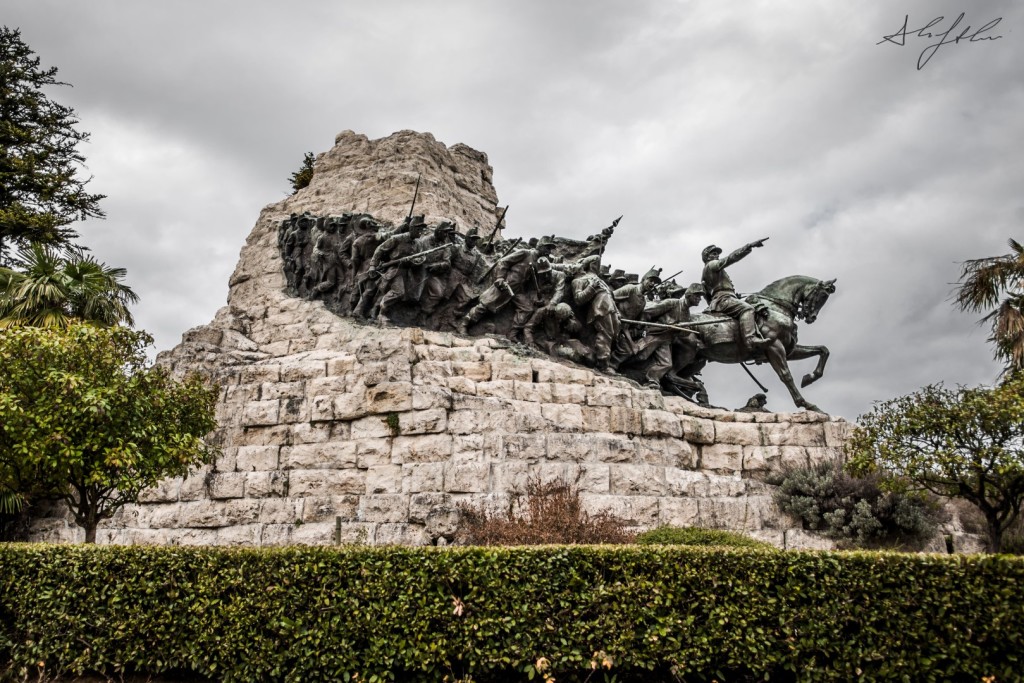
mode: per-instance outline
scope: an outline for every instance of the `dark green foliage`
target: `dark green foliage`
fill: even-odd
[[[0,662],[10,662],[12,676],[43,661],[49,673],[189,670],[219,681],[314,681],[385,680],[434,682],[469,675],[479,683],[522,680],[542,656],[558,681],[584,681],[607,658],[618,681],[706,680],[879,681],[1019,680],[1024,650],[1023,560],[1006,556],[949,556],[884,553],[806,553],[649,546],[425,549],[342,549],[296,548],[272,550],[0,545]]]
[[[828,460],[809,467],[789,468],[780,473],[775,481],[780,485],[774,496],[780,509],[801,519],[805,529],[819,530],[834,539],[868,547],[903,545],[913,547],[931,538],[936,533],[938,518],[938,504],[922,496],[902,491],[883,491],[881,476],[876,473],[857,478],[845,472],[840,461]]]
[[[955,294],[956,302],[961,310],[986,313],[979,323],[991,323],[992,334],[989,339],[995,346],[995,359],[1005,362],[1008,370],[1015,371],[1024,370],[1024,290],[1021,285],[1024,274],[1024,245],[1012,238],[1008,240],[1011,252],[1000,256],[969,260],[962,264],[961,275]]]
[[[770,544],[756,540],[742,534],[728,531],[690,527],[682,527],[662,526],[640,534],[636,538],[636,543],[643,545],[675,545],[729,547],[758,548],[772,550],[776,549]]]
[[[0,265],[6,261],[5,252],[11,245],[24,246],[33,243],[67,246],[77,234],[67,226],[74,221],[104,215],[98,206],[103,195],[86,193],[85,189],[88,179],[81,179],[77,173],[85,158],[77,151],[78,144],[88,139],[89,134],[77,131],[74,111],[49,99],[43,89],[56,85],[67,85],[56,80],[57,68],[40,68],[40,60],[22,40],[19,30],[0,26]]]
[[[391,412],[386,416],[386,423],[392,436],[394,437],[400,435],[400,419],[398,413]]]
[[[460,521],[456,536],[457,542],[467,545],[508,546],[558,544],[619,544],[632,542],[635,536],[626,530],[622,521],[609,514],[601,513],[592,516],[584,510],[577,486],[563,481],[543,482],[537,478],[531,478],[527,483],[525,492],[513,496],[503,514],[491,514],[485,509],[462,507]]]
[[[310,184],[313,176],[315,159],[313,153],[307,152],[304,156],[302,164],[299,170],[291,174],[289,181],[293,189],[293,194],[306,187]]]

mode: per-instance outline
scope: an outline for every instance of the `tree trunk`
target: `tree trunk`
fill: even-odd
[[[85,543],[90,544],[94,544],[96,541],[97,522],[92,522],[84,527],[86,536],[85,537]]]
[[[996,518],[995,514],[990,515],[986,515],[986,519],[988,536],[989,553],[1001,553],[1002,531],[999,522]]]

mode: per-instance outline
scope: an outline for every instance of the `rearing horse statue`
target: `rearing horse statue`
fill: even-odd
[[[826,346],[804,346],[797,343],[797,320],[802,319],[808,323],[813,323],[822,307],[835,290],[835,280],[823,281],[807,276],[796,275],[777,280],[758,292],[744,298],[758,310],[758,328],[768,343],[760,350],[751,350],[744,344],[735,320],[719,315],[699,314],[692,318],[704,347],[697,351],[692,361],[677,374],[685,379],[699,372],[708,361],[724,363],[768,362],[788,389],[795,404],[810,411],[822,412],[819,408],[805,399],[796,386],[787,361],[817,357],[818,361],[814,371],[802,377],[801,388],[819,380],[822,375],[830,352]]]

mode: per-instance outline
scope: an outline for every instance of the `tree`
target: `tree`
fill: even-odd
[[[136,501],[140,492],[165,478],[186,475],[192,467],[211,461],[216,450],[202,439],[217,426],[212,411],[218,390],[206,386],[198,375],[175,381],[164,368],[148,366],[144,349],[153,341],[148,334],[118,326],[107,328],[74,323],[65,329],[19,327],[0,332],[0,488],[56,497],[64,501],[86,533],[86,542],[95,542],[97,523],[112,516],[123,505]]]
[[[17,270],[0,267],[0,329],[14,325],[29,325],[39,327],[66,327],[75,319],[107,326],[119,324],[133,325],[134,321],[128,306],[138,301],[138,297],[133,290],[122,282],[126,274],[124,268],[112,268],[79,251],[73,251],[67,256],[59,255],[55,249],[34,243],[12,261]]]
[[[20,246],[37,243],[61,246],[69,245],[76,234],[68,225],[76,220],[104,216],[98,205],[103,195],[86,193],[87,180],[76,174],[84,159],[77,149],[79,143],[88,140],[88,134],[74,129],[77,122],[74,110],[50,100],[44,92],[45,86],[66,85],[56,79],[57,67],[40,68],[40,60],[21,39],[20,30],[0,26],[0,265],[5,262],[4,249],[11,243]]]
[[[913,486],[945,497],[966,499],[977,507],[985,517],[991,552],[1000,552],[1003,532],[1018,518],[1024,497],[1024,373],[1012,374],[997,387],[945,389],[941,384],[928,386],[918,392],[877,404],[869,414],[861,417],[849,444],[851,473],[862,474],[878,471],[904,478]]]
[[[982,318],[981,323],[991,322],[992,334],[989,340],[995,344],[995,357],[1007,363],[1008,368],[1012,370],[1024,369],[1024,246],[1010,238],[1009,243],[1012,252],[1005,255],[966,261],[963,265],[956,295],[956,301],[961,310],[973,312],[989,312]]]
[[[289,180],[293,189],[293,194],[309,185],[313,177],[315,158],[312,152],[307,152],[304,156],[302,164],[299,170],[291,174]]]

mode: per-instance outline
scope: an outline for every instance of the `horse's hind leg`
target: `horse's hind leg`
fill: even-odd
[[[801,360],[813,357],[818,357],[818,362],[813,372],[804,375],[801,382],[801,387],[805,387],[821,378],[824,373],[825,366],[829,357],[830,353],[826,346],[808,346],[796,345],[786,358],[790,361]]]
[[[784,346],[778,341],[774,341],[765,351],[768,361],[780,379],[787,387],[795,404],[809,411],[822,412],[819,408],[805,399],[796,387],[793,377],[789,369]]]

